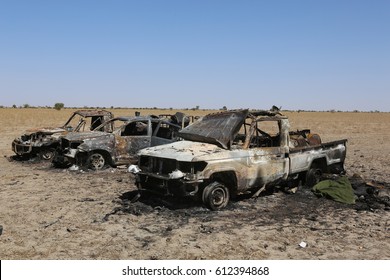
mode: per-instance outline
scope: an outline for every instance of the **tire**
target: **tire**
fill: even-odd
[[[88,156],[87,163],[88,168],[89,168],[93,170],[101,170],[105,167],[106,163],[106,159],[103,154],[102,154],[98,152],[93,152]]]
[[[321,181],[322,174],[322,170],[321,169],[316,167],[313,167],[309,169],[306,174],[305,185],[306,187],[311,188],[315,185]]]
[[[229,189],[223,184],[219,182],[212,182],[212,183],[206,186],[203,191],[202,196],[202,200],[205,205],[212,210],[218,210],[222,209],[227,206],[228,202],[229,202],[230,196]]]
[[[69,167],[71,165],[68,159],[69,158],[63,157],[65,156],[59,155],[58,154],[53,158],[52,162],[52,166],[56,168],[62,168]]]
[[[46,161],[52,161],[56,155],[57,153],[55,149],[53,148],[44,148],[40,150],[38,154],[39,154],[39,158]]]

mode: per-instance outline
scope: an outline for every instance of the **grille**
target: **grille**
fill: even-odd
[[[142,157],[140,161],[140,166],[142,170],[146,170],[153,173],[160,174],[164,174],[166,175],[172,172],[177,169],[177,161],[172,159],[161,158],[149,157]]]

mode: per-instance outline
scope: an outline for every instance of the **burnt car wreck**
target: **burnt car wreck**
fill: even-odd
[[[48,127],[29,129],[21,136],[13,140],[12,145],[12,149],[15,154],[19,156],[38,156],[44,160],[52,160],[55,156],[60,142],[60,138],[70,132],[78,132],[95,130],[98,126],[101,131],[109,131],[113,128],[106,126],[99,126],[114,116],[111,112],[104,110],[78,110],[73,113],[63,126],[55,127]]]
[[[71,164],[83,167],[87,167],[94,170],[99,170],[107,166],[114,166],[132,163],[138,161],[136,155],[139,150],[148,147],[170,143],[177,140],[177,134],[181,126],[173,123],[166,119],[162,119],[155,116],[136,116],[132,117],[120,117],[114,118],[102,124],[93,131],[81,133],[70,133],[61,139],[61,147],[66,161]],[[112,127],[112,131],[101,131],[104,126]]]
[[[136,176],[136,183],[140,193],[149,192],[165,196],[192,197],[199,200],[212,210],[223,209],[228,203],[230,198],[242,193],[251,192],[255,197],[263,191],[276,185],[300,181],[307,185],[312,185],[319,181],[322,173],[339,173],[343,171],[346,152],[345,139],[323,144],[319,135],[310,133],[308,129],[300,131],[289,131],[289,119],[278,111],[262,111],[250,112],[246,110],[238,110],[207,115],[191,125],[181,130],[178,134],[184,140],[162,146],[147,148],[140,151],[138,166],[133,169]]]

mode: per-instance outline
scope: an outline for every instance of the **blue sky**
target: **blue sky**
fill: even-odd
[[[57,102],[63,102],[67,106],[105,106],[187,108],[251,108],[268,109],[274,104],[284,109],[390,111],[390,1],[330,0],[299,1],[203,0],[83,1],[46,1],[0,0],[0,105],[7,106],[29,104],[35,106],[52,106]]]

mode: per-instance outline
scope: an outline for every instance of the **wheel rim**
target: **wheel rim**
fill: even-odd
[[[105,160],[103,156],[103,155],[96,153],[94,154],[92,154],[89,159],[90,167],[93,169],[98,170],[103,168],[105,164]]]
[[[310,187],[310,188],[314,186],[315,185],[320,182],[322,176],[322,172],[321,169],[313,168],[309,170],[307,176],[308,174],[306,181],[306,186]]]
[[[52,150],[45,150],[41,152],[41,158],[45,160],[49,160],[53,159],[55,152]]]
[[[314,180],[316,184],[319,183],[321,178],[322,174],[321,170],[317,169],[316,171],[315,169],[314,176]]]
[[[226,193],[224,189],[220,187],[217,187],[212,191],[210,195],[211,197],[211,201],[210,201],[214,207],[218,208],[225,204],[226,200]]]
[[[219,210],[225,207],[226,207],[229,202],[230,197],[229,190],[226,186],[218,182],[213,182],[205,187],[203,190],[202,195],[202,200],[205,205],[212,210]]]

